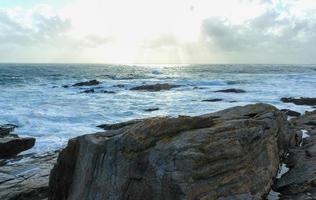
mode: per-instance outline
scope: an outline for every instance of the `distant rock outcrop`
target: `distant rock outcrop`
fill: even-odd
[[[231,88],[230,89],[226,89],[214,91],[215,92],[230,93],[246,93],[246,91],[241,89]]]
[[[285,114],[274,107],[266,104],[257,104],[240,107],[236,107],[210,114],[193,117],[180,117],[176,118],[160,117],[129,122],[123,125],[116,126],[116,130],[93,134],[80,136],[69,141],[68,145],[60,154],[56,165],[50,175],[50,181],[49,200],[76,200],[80,199],[91,200],[122,199],[136,200],[151,199],[155,200],[162,199],[168,200],[189,199],[263,199],[269,191],[278,170],[280,157],[288,146],[290,137]]]
[[[73,85],[71,86],[91,86],[98,85],[102,82],[100,82],[97,80],[89,80],[91,81],[80,82]]]
[[[145,91],[154,92],[164,90],[171,90],[169,89],[180,87],[180,85],[176,85],[165,83],[162,84],[158,83],[159,84],[148,85],[144,85],[131,88],[130,90],[136,90]]]
[[[293,103],[297,105],[304,105],[315,106],[316,104],[316,98],[310,98],[306,97],[294,98],[291,97],[287,98],[283,97],[285,98],[281,98],[281,101],[285,103]]]

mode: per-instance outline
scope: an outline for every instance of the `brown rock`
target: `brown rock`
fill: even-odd
[[[50,200],[79,199],[91,200],[120,199],[138,200],[147,199],[245,199],[262,199],[267,195],[278,171],[279,159],[288,145],[289,139],[286,116],[274,107],[266,104],[257,104],[240,107],[236,107],[218,112],[201,116],[172,118],[164,117],[151,118],[124,126],[119,129],[102,133],[80,136],[70,141],[68,145],[59,156],[58,161],[50,176]]]
[[[230,89],[226,89],[214,91],[215,92],[232,93],[246,93],[246,91],[241,89],[238,89],[232,88]]]

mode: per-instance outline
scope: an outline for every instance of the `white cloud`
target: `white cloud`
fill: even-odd
[[[48,5],[38,5],[30,9],[18,8],[4,9],[0,10],[0,61],[42,62],[165,62],[179,63],[183,62],[206,63],[240,62],[247,63],[276,62],[280,63],[297,62],[303,63],[316,62],[312,55],[315,54],[316,48],[315,41],[316,25],[316,4],[314,0],[290,0],[286,1],[278,0],[223,0],[219,1],[201,0],[135,0],[131,1],[121,0],[75,0],[71,3],[66,5],[62,9],[54,10]]]

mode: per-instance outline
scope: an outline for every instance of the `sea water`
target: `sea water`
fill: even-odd
[[[26,153],[39,153],[60,148],[64,146],[70,138],[80,135],[102,131],[95,126],[105,123],[115,123],[137,118],[142,118],[158,116],[198,115],[216,111],[234,106],[250,104],[259,102],[272,104],[279,108],[288,108],[302,113],[313,108],[309,106],[300,106],[289,103],[285,104],[280,101],[280,97],[316,97],[316,65],[182,65],[120,65],[98,64],[0,64],[0,124],[10,123],[18,125],[16,132],[21,136],[36,137],[36,146]],[[183,86],[167,91],[152,92],[134,91],[128,90],[137,85],[161,83],[177,84]],[[97,86],[64,88],[63,85],[72,85],[78,82],[85,81],[95,79],[103,82]],[[216,93],[212,91],[230,88],[244,89],[247,93]],[[220,98],[224,100],[217,102],[203,102],[204,99]],[[96,93],[82,93],[83,90],[95,88]],[[159,108],[159,110],[151,112],[143,111],[149,108]],[[116,93],[101,93],[102,90],[111,91]]]

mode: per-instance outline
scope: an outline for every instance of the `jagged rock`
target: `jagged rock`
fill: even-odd
[[[288,116],[297,117],[301,115],[300,113],[289,109],[281,109],[281,111],[285,112]]]
[[[14,130],[17,126],[13,124],[3,124],[5,125],[0,125],[0,137],[3,137],[9,135],[11,132],[15,131]]]
[[[214,99],[206,99],[202,101],[204,102],[216,102],[221,101],[224,99],[216,98]]]
[[[146,119],[123,127],[119,129],[106,132],[80,136],[69,141],[68,146],[60,153],[58,161],[50,175],[50,183],[49,200],[75,200],[79,199],[92,200],[121,199],[137,200],[148,199],[168,199],[263,199],[269,191],[278,170],[279,159],[288,145],[289,139],[286,115],[272,106],[265,104],[256,104],[240,107],[236,107],[210,114],[193,117],[180,117],[176,118],[160,117]]]
[[[123,122],[112,124],[106,124],[98,125],[97,127],[101,128],[105,130],[116,130],[124,127],[130,125],[138,123],[144,120],[145,119],[133,119],[135,120],[131,120],[129,121]]]
[[[291,119],[293,126],[297,133],[301,133],[299,139],[298,137],[299,144],[295,147],[290,148],[288,155],[284,161],[287,166],[291,169],[279,179],[278,178],[273,189],[281,193],[281,199],[297,200],[310,199],[316,199],[316,111],[312,112],[307,112],[303,115],[299,117]]]
[[[290,97],[288,98],[281,98],[281,101],[285,103],[293,103],[297,105],[304,105],[315,106],[316,104],[316,98],[310,98],[306,97],[294,98]]]
[[[163,84],[157,83],[159,84],[148,85],[144,85],[136,87],[131,88],[130,90],[136,90],[147,91],[154,92],[164,90],[171,90],[169,89],[180,87],[180,85],[174,85],[165,83]]]
[[[39,155],[34,155],[30,157],[24,158],[25,159],[18,162],[8,162],[4,161],[5,165],[0,167],[0,200],[43,200],[47,198],[48,194],[48,190],[49,174],[57,158],[57,152],[52,152]]]
[[[89,80],[91,81],[81,82],[77,83],[71,86],[92,86],[100,84],[100,83],[102,83],[97,80]]]
[[[0,158],[8,157],[16,155],[23,151],[27,150],[33,147],[35,143],[35,138],[26,138],[8,137],[3,137],[5,138],[0,138]]]
[[[244,93],[247,91],[240,89],[230,88],[232,89],[226,89],[214,91],[215,92],[232,93]]]
[[[159,108],[147,108],[149,109],[144,109],[145,112],[151,112],[159,110]]]

